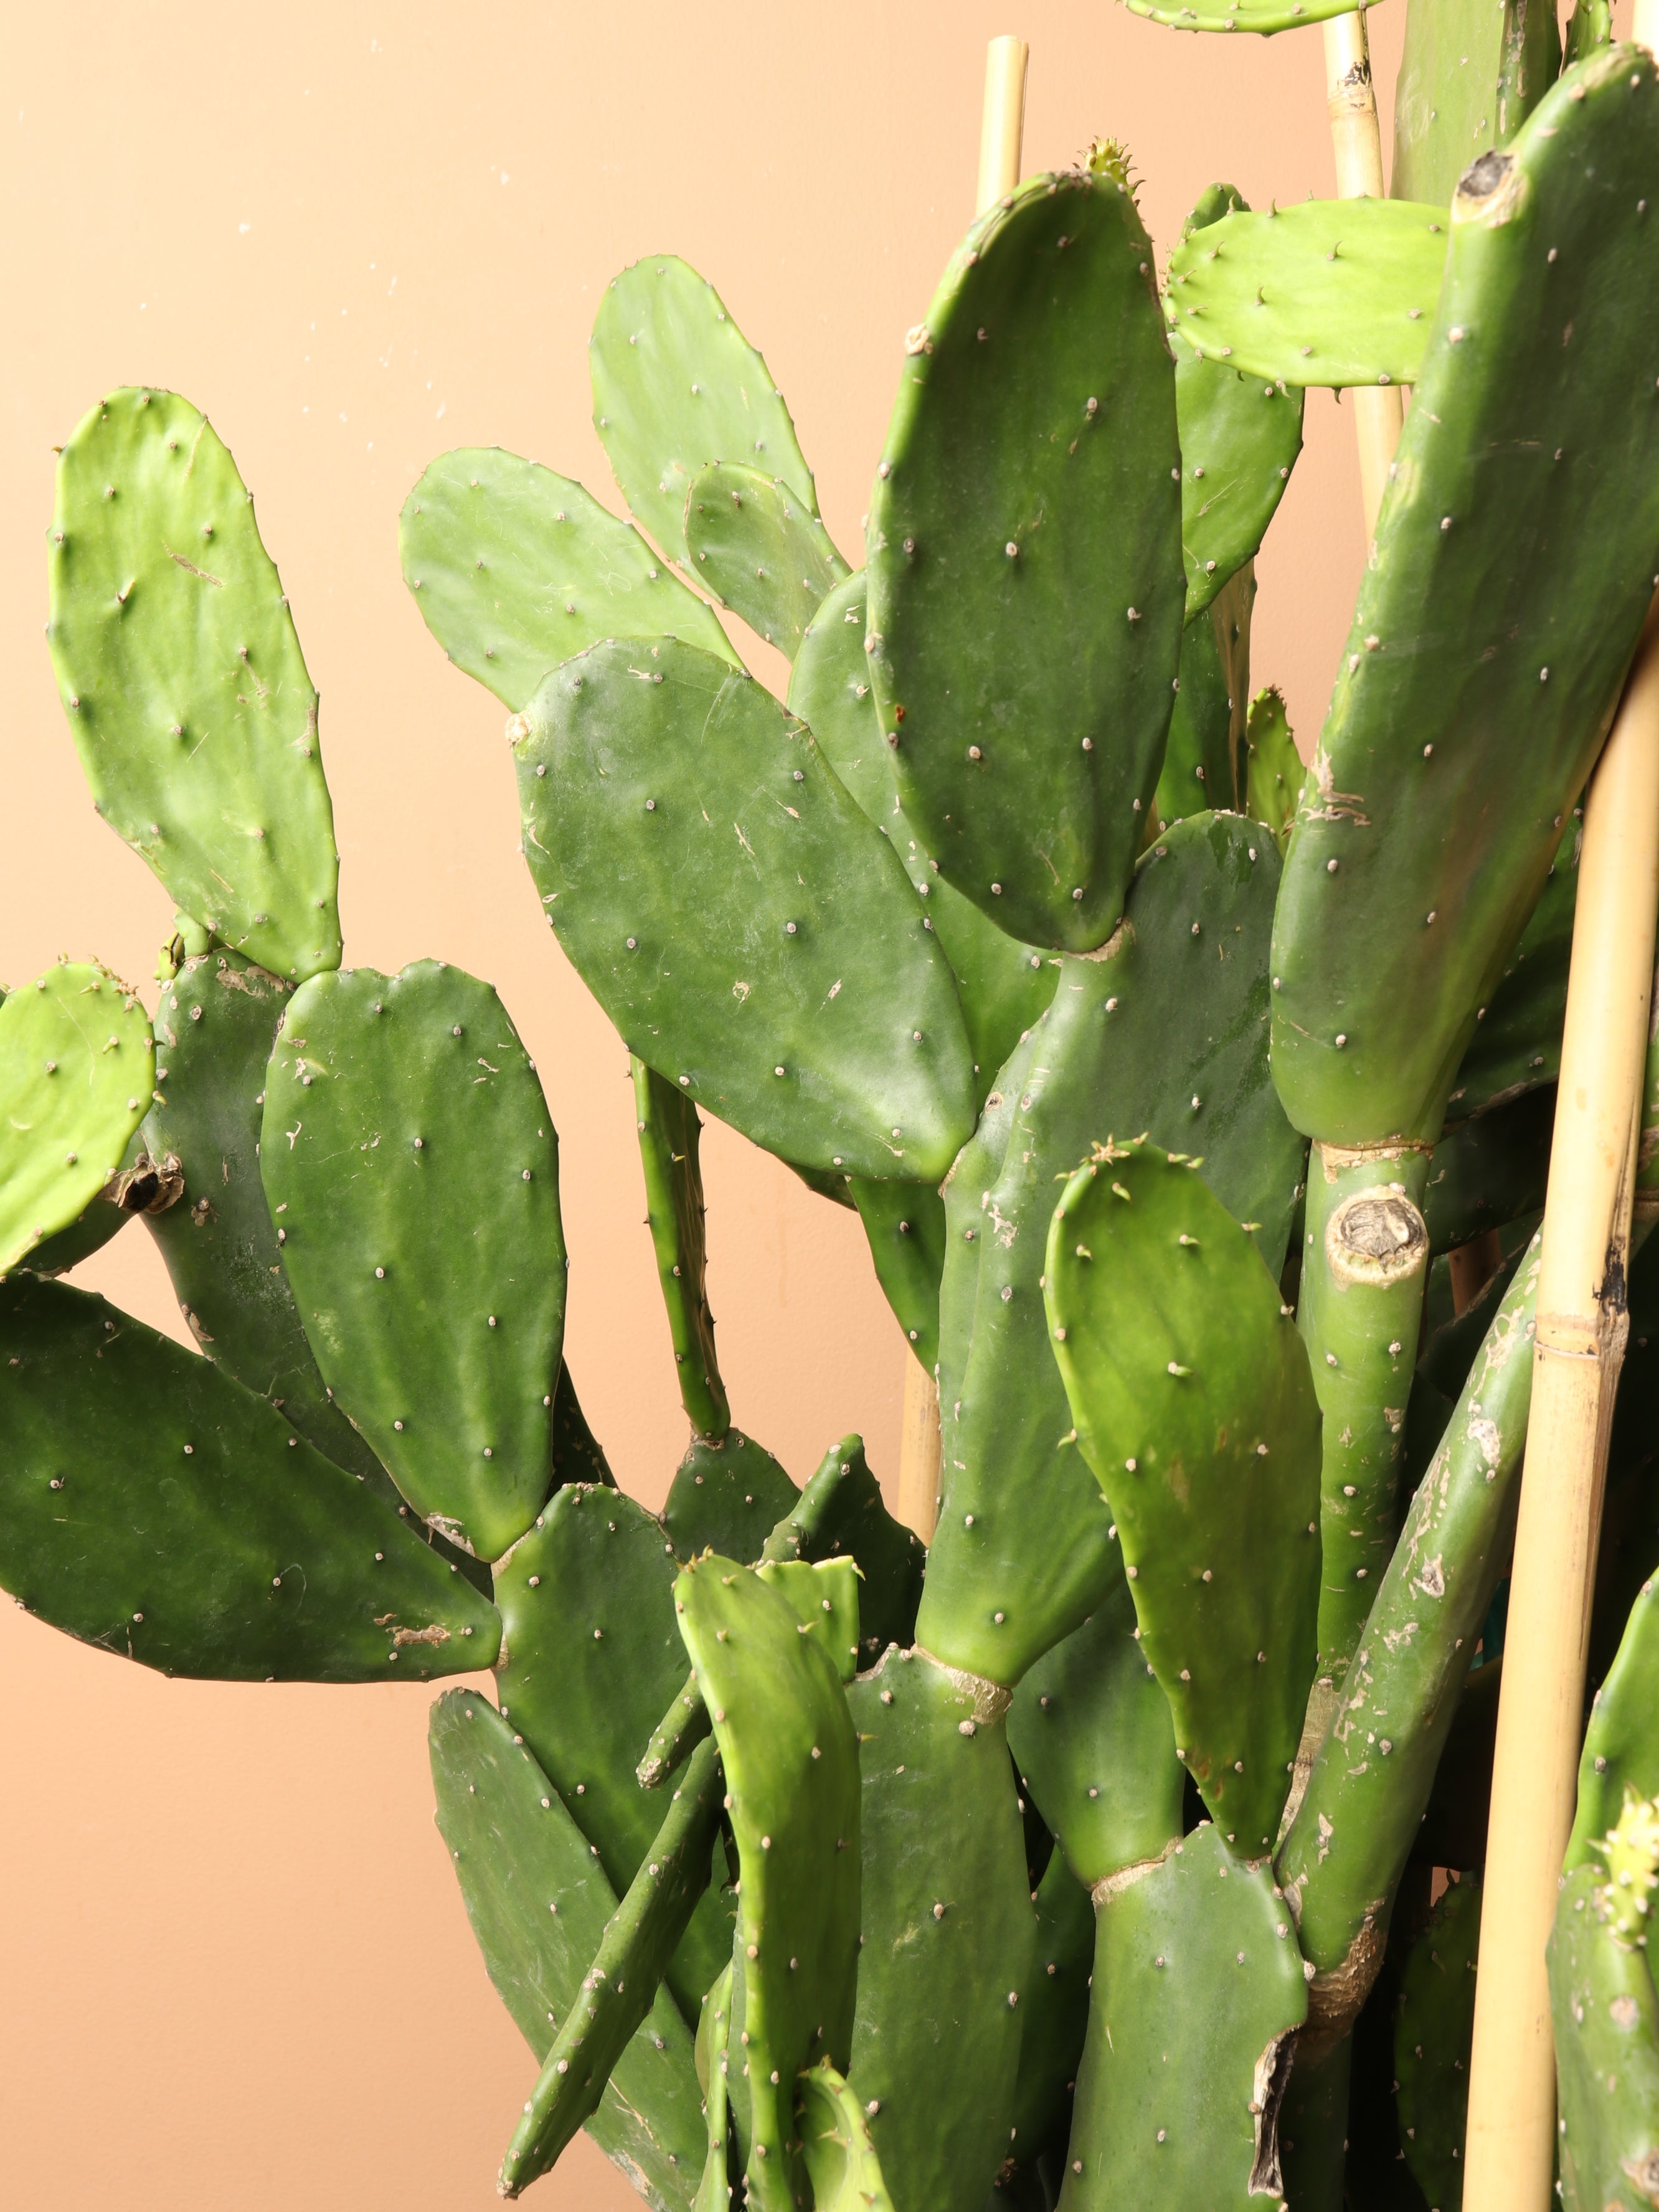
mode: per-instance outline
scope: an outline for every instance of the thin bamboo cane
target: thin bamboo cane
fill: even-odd
[[[1018,179],[1023,137],[1024,96],[1029,49],[1024,40],[1006,34],[991,40],[988,48],[975,210],[980,213],[1013,189]],[[936,1518],[941,1465],[941,1448],[937,1385],[913,1354],[907,1356],[897,1498],[897,1516],[926,1541],[931,1540]]]
[[[1553,2199],[1555,2070],[1545,1955],[1573,1812],[1592,1584],[1609,1428],[1627,1328],[1624,1286],[1659,897],[1659,602],[1656,603],[1587,800],[1559,1083],[1543,1231],[1532,1398],[1514,1562],[1492,1792],[1465,2162],[1464,2212],[1546,2212]]]
[[[1340,198],[1385,197],[1379,125],[1363,9],[1325,20],[1323,27],[1328,104]],[[1397,387],[1362,386],[1349,391],[1358,443],[1366,535],[1370,539],[1403,419],[1401,394]]]

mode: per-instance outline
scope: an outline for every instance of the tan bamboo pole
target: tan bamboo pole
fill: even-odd
[[[1609,1428],[1627,1327],[1623,1293],[1659,901],[1659,603],[1655,604],[1608,742],[1589,789],[1540,1262],[1533,1388],[1511,1585],[1491,1801],[1465,2160],[1464,2212],[1547,2212],[1553,2200],[1556,2087],[1545,1955],[1573,1812],[1592,1587]]]
[[[1327,19],[1323,25],[1328,104],[1340,198],[1385,198],[1380,131],[1363,9]],[[1397,387],[1360,386],[1351,389],[1347,396],[1353,410],[1367,540],[1370,539],[1403,419],[1401,394]]]
[[[991,40],[988,48],[975,210],[980,212],[1012,191],[1018,180],[1023,136],[1024,96],[1029,47],[1024,40],[1006,34]],[[941,1447],[937,1384],[912,1352],[906,1360],[896,1516],[926,1541],[931,1540],[936,1517],[941,1464]]]

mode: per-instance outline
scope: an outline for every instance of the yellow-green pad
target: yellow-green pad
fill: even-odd
[[[604,637],[678,635],[712,653],[736,659],[713,611],[685,586],[634,528],[613,516],[576,482],[514,454],[492,447],[458,449],[431,462],[410,494],[400,516],[399,539],[404,575],[426,625],[450,659],[516,712],[523,708],[549,671]]]
[[[867,530],[871,670],[903,808],[945,877],[1013,938],[1081,952],[1102,944],[1119,920],[1142,828],[1172,707],[1184,596],[1174,371],[1155,297],[1152,248],[1128,190],[1112,175],[1073,172],[1031,178],[978,219],[948,264],[923,322],[913,331],[872,498]]]
[[[1146,1653],[1172,1709],[1178,1749],[1227,1839],[1245,1857],[1272,1848],[1313,1673],[1319,1579],[1319,1414],[1304,1346],[1252,1241],[1188,1164],[1149,1146],[1104,1146],[1072,1180],[1049,1226],[1044,1294],[1055,1355],[1077,1425],[1079,1443],[1114,1512]]]
[[[1394,2063],[1401,2147],[1428,2204],[1444,2212],[1460,2212],[1482,1896],[1477,1879],[1467,1874],[1443,1891],[1426,1925],[1410,1947],[1402,1972],[1394,2036]]]
[[[135,994],[101,966],[63,963],[7,995],[0,1009],[0,1274],[46,1238],[69,1227],[119,1170],[124,1153],[149,1104],[154,1085],[154,1041],[147,1012]]]
[[[798,443],[787,406],[761,356],[739,331],[712,285],[677,256],[662,254],[636,262],[614,278],[601,301],[589,346],[595,425],[629,508],[672,559],[685,560],[684,520],[690,480],[708,464],[727,461],[758,469],[786,483],[816,517],[814,481]]]
[[[529,1526],[550,1487],[552,1394],[559,1374],[567,1264],[559,1213],[556,1137],[535,1069],[493,988],[445,963],[421,962],[391,977],[367,969],[315,978],[289,1002],[267,1073],[260,1158],[265,1190],[302,1322],[325,1382],[418,1513],[483,1559],[495,1559]]]
[[[870,2119],[854,2092],[826,2060],[802,2074],[799,2087],[799,2118],[805,2158],[817,2212],[896,2212],[872,2138]]]
[[[1659,1706],[1659,1578],[1650,1578],[1643,1584],[1631,1609],[1614,1662],[1593,1699],[1579,1766],[1576,1815],[1565,1863],[1569,1868],[1597,1863],[1596,1847],[1618,1820],[1628,1795],[1645,1799],[1659,1794],[1659,1731],[1653,1721]]]
[[[1418,0],[1407,5],[1401,61],[1395,92],[1395,119],[1390,190],[1395,198],[1447,206],[1466,167],[1494,144],[1498,126],[1498,88],[1507,9],[1486,0]]]
[[[707,2139],[706,2158],[693,2212],[727,2212],[732,2195],[729,2172],[730,2110],[727,2083],[733,1971],[730,1964],[706,1996],[700,2018],[696,2046],[697,2069],[703,2087]]]
[[[494,1985],[539,2063],[580,1998],[580,1985],[618,1904],[594,1854],[547,1778],[489,1702],[471,1690],[441,1697],[432,1710],[429,1748],[439,1830],[450,1853],[474,1934]],[[650,2014],[617,2062],[586,2130],[656,2212],[690,2212],[703,2160],[703,2132],[691,2034],[665,1991],[659,1990]]]
[[[259,538],[249,494],[229,453],[200,411],[178,395],[141,387],[118,390],[85,416],[61,453],[49,558],[52,654],[70,727],[98,811],[150,866],[176,903],[221,939],[292,980],[338,965],[341,951],[331,807],[319,751],[318,704],[277,573]]]
[[[877,1669],[854,1681],[847,1698],[858,1733],[863,1807],[863,1920],[850,2081],[866,2113],[888,2185],[900,2207],[979,2208],[1009,2148],[1024,2012],[1031,1982],[1034,1927],[1022,1833],[1002,1718],[922,1651],[889,1650]]]
[[[1164,305],[1171,327],[1201,356],[1264,380],[1302,386],[1415,384],[1421,372],[1447,255],[1449,222],[1444,206],[1363,199],[1304,202],[1261,213],[1240,209],[1184,239],[1171,258]]]
[[[1310,1133],[1346,1146],[1436,1136],[1461,1058],[1541,890],[1571,808],[1608,728],[1659,568],[1659,234],[1642,209],[1659,206],[1659,87],[1648,54],[1626,45],[1605,49],[1562,77],[1504,153],[1484,156],[1460,185],[1435,326],[1380,514],[1345,654],[1287,859],[1274,929],[1273,1073],[1291,1119]]]
[[[821,760],[811,733],[747,676],[692,647],[665,638],[655,645],[602,644],[564,665],[535,695],[516,749],[526,854],[551,927],[633,1053],[764,1147],[811,1168],[938,1182],[973,1123],[972,1066],[953,980],[895,855]]]
[[[1183,5],[1174,0],[1127,0],[1132,11],[1174,29],[1220,33],[1245,30],[1266,35],[1315,24],[1330,16],[1352,11],[1349,0],[1186,0]]]
[[[803,1559],[762,1560],[753,1569],[760,1581],[784,1595],[796,1614],[799,1630],[827,1652],[843,1686],[853,1679],[860,1654],[859,1625],[860,1574],[854,1559],[843,1558],[810,1561]]]
[[[1246,735],[1246,790],[1243,811],[1270,829],[1282,852],[1292,827],[1304,778],[1303,765],[1296,749],[1283,696],[1276,686],[1267,685],[1256,693],[1250,702]]]
[[[707,1888],[710,1852],[718,1832],[724,1780],[714,1745],[706,1742],[694,1756],[672,1797],[648,1856],[609,1923],[578,1996],[558,2032],[501,2164],[500,2193],[512,2198],[553,2166],[579,2128],[599,2108],[611,2073],[652,2010],[667,1964]]]
[[[734,462],[723,462],[699,471],[690,486],[684,529],[694,573],[703,586],[765,640],[793,660],[804,632],[830,594],[850,572],[811,506],[784,481]]]
[[[711,1713],[725,1770],[742,1875],[738,1940],[744,1962],[751,2149],[745,2179],[755,2212],[795,2212],[804,2169],[793,2111],[796,2075],[823,2057],[844,2069],[851,2046],[860,1921],[859,1749],[841,1683],[829,1656],[801,1627],[790,1601],[736,1562],[710,1554],[679,1574],[675,1601],[681,1632]]]
[[[395,1680],[483,1669],[496,1657],[501,1623],[491,1605],[414,1534],[381,1498],[305,1443],[272,1407],[210,1363],[90,1294],[20,1273],[0,1285],[0,1579],[21,1606],[76,1638],[171,1674],[237,1680]]]
[[[1067,2154],[1060,2212],[1095,2212],[1106,2207],[1203,2206],[1206,2212],[1255,2212],[1264,2196],[1279,2197],[1276,2108],[1289,2069],[1289,2038],[1307,2015],[1303,1964],[1283,1902],[1274,1897],[1270,1870],[1242,1865],[1207,1822],[1171,1847],[1161,1862],[1100,1901],[1089,2031]]]
[[[1649,2212],[1659,2182],[1659,2013],[1648,1952],[1617,1932],[1605,1883],[1595,1869],[1582,1865],[1567,1873],[1559,1894],[1548,1954],[1560,2119],[1559,2158],[1562,2200],[1567,2212]]]

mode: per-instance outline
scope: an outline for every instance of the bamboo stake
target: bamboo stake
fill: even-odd
[[[1540,1262],[1533,1389],[1516,1545],[1492,1791],[1465,2161],[1464,2212],[1545,2212],[1551,2204],[1555,2142],[1554,2060],[1545,1954],[1574,1807],[1591,1596],[1610,1423],[1627,1328],[1624,1287],[1659,899],[1659,601],[1647,623],[1613,732],[1589,789]]]
[[[1385,197],[1379,125],[1363,8],[1358,11],[1326,19],[1323,27],[1328,103],[1340,198]],[[1401,394],[1397,387],[1358,386],[1348,392],[1354,415],[1367,541],[1370,540],[1403,419]]]
[[[975,208],[979,213],[1013,190],[1019,178],[1029,46],[1015,36],[993,38],[988,47]],[[941,1467],[941,1446],[937,1385],[912,1353],[906,1362],[896,1516],[926,1541],[931,1541],[936,1517]]]

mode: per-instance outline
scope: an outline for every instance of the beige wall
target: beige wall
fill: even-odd
[[[640,253],[673,247],[712,276],[791,398],[833,532],[852,550],[907,328],[970,211],[984,40],[1012,27],[1032,41],[1026,167],[1064,165],[1099,131],[1127,139],[1161,247],[1201,186],[1224,175],[1257,203],[1331,190],[1319,35],[1180,40],[1100,0],[816,6],[740,0],[594,7],[294,0],[284,8],[21,6],[8,34],[0,280],[7,328],[0,474],[0,612],[8,684],[0,836],[0,975],[17,979],[64,950],[147,977],[170,911],[143,866],[94,819],[57,703],[40,633],[54,444],[107,386],[140,380],[179,387],[210,412],[252,485],[323,700],[323,738],[341,836],[348,960],[390,967],[437,953],[492,979],[543,1070],[562,1136],[573,1271],[569,1353],[591,1414],[627,1486],[659,1503],[683,1437],[646,1235],[623,1049],[554,948],[520,862],[502,710],[441,660],[398,581],[395,518],[419,468],[451,443],[501,441],[611,492],[590,423],[584,340],[602,284]],[[175,1685],[78,1647],[7,1607],[0,1612],[0,2202],[42,2212],[482,2208],[532,2066],[487,1983],[430,1817],[422,1692]],[[776,1165],[718,1129],[708,1143],[715,1311],[737,1417],[804,1479],[830,1440],[860,1426],[884,1475],[895,1469],[902,1354],[850,1217],[810,1198]],[[1261,568],[1256,672],[1285,684],[1305,750],[1322,712],[1361,556],[1356,473],[1344,414],[1317,398],[1283,519]],[[148,1319],[178,1332],[164,1273],[136,1228],[84,1273]],[[584,2141],[538,2195],[544,2205],[620,2207],[635,2200]],[[1391,82],[1404,1],[1372,19],[1381,77]]]

